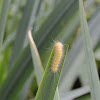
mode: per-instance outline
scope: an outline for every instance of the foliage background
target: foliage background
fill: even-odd
[[[16,89],[21,87],[21,89],[17,96],[19,100],[25,97],[25,98],[29,100],[34,99],[36,92],[38,88],[37,79],[34,70],[31,70],[33,67],[32,61],[30,60],[31,58],[30,47],[29,49],[28,43],[29,43],[27,34],[29,29],[33,30],[32,31],[33,37],[38,49],[44,69],[46,65],[54,42],[52,41],[57,40],[64,42],[64,43],[69,45],[69,49],[67,57],[65,61],[64,68],[63,68],[59,84],[58,86],[60,98],[62,100],[67,100],[64,98],[69,98],[71,100],[75,97],[75,100],[90,100],[89,88],[87,71],[86,67],[87,67],[85,59],[83,47],[82,43],[82,39],[80,33],[81,32],[80,25],[79,16],[78,5],[78,1],[72,0],[61,0],[67,4],[66,7],[63,2],[62,4],[60,0],[7,0],[0,0],[0,86],[1,88],[6,78],[14,76],[13,77],[13,79],[17,77],[18,75],[18,77],[23,76],[19,79],[19,78],[16,80],[21,80],[17,83],[14,79],[12,83],[15,87],[16,88],[14,94],[18,90]],[[84,5],[86,13],[87,21],[88,19],[89,31],[91,36],[94,53],[98,70],[99,74],[100,72],[100,21],[99,23],[100,17],[100,0],[85,0]],[[6,12],[7,10],[7,14],[3,16],[3,13]],[[7,81],[9,86],[10,83],[11,85],[11,81]],[[9,73],[12,73],[12,76],[9,76]],[[1,18],[4,18],[4,16],[8,17],[4,19]],[[17,70],[26,70],[24,71],[19,71]],[[8,87],[14,88],[12,86],[12,85]],[[4,1],[6,5],[3,5]],[[3,32],[3,38],[1,35]],[[47,39],[44,39],[46,35]],[[16,73],[18,72],[22,73],[20,74]],[[18,87],[15,85],[18,84]],[[8,90],[9,94],[11,93]],[[7,3],[8,1],[8,5],[7,7]],[[25,67],[21,67],[25,65]],[[15,69],[13,68],[11,67],[15,67]],[[80,93],[80,95],[76,95]],[[11,79],[12,81],[12,78],[8,78]],[[79,89],[79,91],[76,90]],[[20,66],[18,67],[15,66]],[[32,73],[31,75],[29,74]],[[6,87],[5,90],[7,89]]]

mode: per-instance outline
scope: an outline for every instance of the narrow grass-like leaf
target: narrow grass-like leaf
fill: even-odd
[[[34,20],[35,22],[35,18],[37,13],[38,7],[40,0],[35,0],[37,1],[33,0],[27,0],[26,7],[25,7],[23,16],[21,22],[19,26],[19,28],[17,32],[14,46],[11,59],[11,63],[9,67],[11,67],[11,66],[15,60],[16,59],[23,48],[23,44],[25,39],[25,37],[29,29],[31,29],[33,22]]]
[[[11,36],[10,34],[4,42],[1,48],[0,54],[0,58],[1,57],[4,50],[6,50],[9,45],[13,42],[15,35],[16,34],[11,34]],[[4,75],[5,77],[7,73],[6,72],[5,74],[6,70],[7,67],[1,64],[6,63],[6,59],[3,59],[5,60],[1,63],[0,68],[0,86],[2,82],[4,79]],[[6,56],[9,56],[6,54],[5,57],[8,58]],[[8,51],[7,52],[8,54]]]
[[[0,19],[1,17],[1,12],[3,0],[0,0]]]
[[[6,21],[8,14],[9,7],[11,0],[4,0],[3,2],[1,14],[0,21],[0,48],[1,50],[2,41],[3,43],[4,32]]]
[[[44,72],[43,68],[40,58],[38,51],[32,37],[31,31],[30,30],[28,34],[29,38],[29,41],[31,50],[33,62],[36,75],[37,79],[38,86],[39,86],[43,75],[43,70]],[[55,99],[53,100],[59,100],[59,96],[58,87],[55,95]]]
[[[54,54],[56,52],[58,51],[55,51],[54,53],[55,48],[55,46],[52,51],[47,65],[42,79],[41,83],[36,96],[35,99],[36,100],[53,100],[56,89],[58,84],[61,72],[65,57],[66,57],[66,53],[67,53],[68,46],[64,46],[63,49],[63,54],[62,59],[59,65],[58,71],[57,72],[53,72],[52,68],[53,66],[52,65],[54,58],[53,60]]]
[[[10,33],[14,30],[15,32],[16,25],[19,23],[18,16],[17,16],[19,13],[22,2],[21,0],[15,0],[14,3],[16,7],[15,8],[13,14],[13,19],[11,21],[11,25],[9,30],[8,33]]]
[[[31,32],[30,30],[28,34],[29,38],[29,41],[31,50],[32,56],[34,67],[35,72],[37,79],[38,86],[39,86],[43,75],[43,67],[41,62],[40,57],[38,53],[38,51],[32,37]]]
[[[94,57],[92,48],[91,41],[88,29],[87,23],[85,18],[85,14],[83,6],[83,1],[81,0],[79,0],[80,15],[80,16],[82,31],[82,36],[85,50],[87,63],[88,67],[88,73],[90,81],[91,95],[93,100],[99,100],[100,98],[100,84],[98,74],[96,67],[96,65]]]

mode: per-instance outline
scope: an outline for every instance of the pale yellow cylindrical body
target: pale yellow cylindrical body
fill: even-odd
[[[60,42],[56,42],[55,45],[54,50],[54,54],[52,66],[52,70],[53,72],[57,72],[61,61],[63,56],[63,44]]]

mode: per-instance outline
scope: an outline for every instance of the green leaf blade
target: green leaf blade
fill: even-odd
[[[57,72],[53,72],[52,67],[53,58],[54,54],[54,49],[55,49],[54,47],[51,53],[51,56],[50,57],[46,68],[44,74],[39,88],[36,96],[35,100],[41,100],[39,99],[44,100],[53,100],[56,89],[59,81],[59,79],[61,72],[65,57],[67,52],[68,46],[66,46],[62,49],[64,49],[62,60],[60,66],[59,64],[59,68]]]
[[[85,14],[83,6],[83,4],[82,0],[79,0],[80,15],[81,24],[82,28],[82,34],[84,46],[86,55],[86,58],[88,66],[88,71],[90,82],[91,91],[91,95],[93,100],[99,100],[100,98],[100,86],[98,74],[96,67],[96,65],[94,57],[92,48],[91,41],[88,29],[87,23],[85,18]]]
[[[38,51],[32,37],[31,31],[28,32],[30,46],[32,55],[33,62],[36,75],[37,79],[38,86],[39,86],[43,75],[43,68],[40,58]]]
[[[11,0],[4,0],[3,2],[1,14],[0,19],[0,49],[3,41],[4,33],[4,31],[6,22],[8,14],[9,7]]]

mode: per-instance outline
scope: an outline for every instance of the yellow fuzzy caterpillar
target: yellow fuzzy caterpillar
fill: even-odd
[[[53,72],[57,72],[61,61],[63,56],[63,44],[60,42],[56,42],[54,46],[54,55],[52,64],[52,68],[51,66]]]

